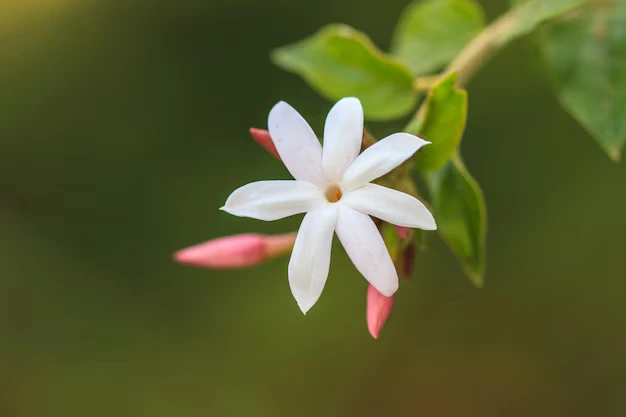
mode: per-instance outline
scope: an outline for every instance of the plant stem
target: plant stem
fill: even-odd
[[[517,9],[513,9],[497,19],[474,38],[456,57],[440,75],[430,77],[418,78],[415,83],[416,87],[423,89],[428,85],[431,87],[435,85],[437,80],[450,73],[455,72],[459,75],[456,83],[457,87],[461,87],[467,83],[488,60],[497,51],[506,44],[505,39],[516,23]],[[419,123],[416,123],[412,120],[405,129],[408,133],[416,134],[420,132],[412,132]],[[421,119],[426,109],[424,102],[418,109],[414,118]]]
[[[420,92],[427,91],[435,85],[440,77],[439,73],[436,75],[422,76],[415,79],[414,86],[415,89]]]
[[[488,60],[491,56],[507,43],[505,40],[513,27],[517,24],[517,9],[513,9],[500,17],[491,24],[471,41],[448,66],[443,75],[456,71],[458,75],[457,84],[458,87],[464,86]]]
[[[515,38],[531,32],[538,25],[544,21],[555,16],[554,14],[541,15],[539,5],[541,0],[532,0],[512,9],[498,18],[480,33],[459,53],[439,76],[419,78],[415,81],[416,88],[423,89],[435,85],[438,79],[452,72],[456,72],[458,76],[456,84],[458,88],[467,84],[476,73],[482,68],[492,55]],[[426,109],[425,100],[418,109],[415,116],[404,130],[409,133],[418,134],[417,130],[421,124],[414,119],[420,120],[424,115]],[[594,0],[580,0],[577,4],[564,8],[561,13],[567,12],[585,5]]]

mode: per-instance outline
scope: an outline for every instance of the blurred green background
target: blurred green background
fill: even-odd
[[[418,259],[416,278],[401,285],[393,314],[378,341],[372,340],[365,325],[365,283],[336,243],[329,280],[322,298],[306,317],[300,313],[287,285],[286,257],[251,270],[219,272],[181,267],[170,260],[174,250],[218,236],[247,231],[278,233],[297,229],[299,217],[271,223],[233,217],[217,210],[233,189],[252,180],[289,178],[287,171],[247,136],[249,126],[264,127],[269,108],[281,98],[297,108],[319,133],[331,104],[315,94],[303,81],[270,65],[269,49],[303,38],[329,22],[344,22],[370,34],[377,45],[386,49],[405,0],[323,0],[299,2],[284,0],[2,0],[0,12],[0,417],[88,416],[217,417],[347,416],[376,417],[623,416],[626,411],[626,280],[624,275],[626,167],[612,163],[581,127],[559,107],[536,63],[529,40],[516,42],[496,57],[470,85],[470,116],[463,149],[467,165],[484,189],[489,211],[488,261],[485,289],[475,289],[437,237]],[[506,10],[506,2],[482,1],[491,19]],[[399,124],[371,126],[379,135],[399,128]]]

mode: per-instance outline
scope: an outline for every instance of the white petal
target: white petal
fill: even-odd
[[[426,230],[436,230],[437,226],[433,216],[425,205],[417,199],[405,193],[378,185],[374,184],[367,184],[362,187],[352,192],[346,193],[342,199],[343,203],[354,209],[377,218],[394,225],[421,229]]]
[[[303,180],[322,186],[327,183],[322,170],[322,147],[314,132],[304,118],[290,105],[281,101],[274,106],[270,112],[268,119],[268,129],[271,137],[282,160],[289,171],[296,180]]]
[[[398,288],[398,278],[396,270],[381,235],[371,218],[367,215],[341,204],[337,221],[336,232],[348,255],[356,267],[369,283],[373,285],[379,292],[388,297],[394,294]]]
[[[288,269],[290,288],[301,310],[305,314],[317,301],[321,295],[327,279],[329,270],[333,234],[337,219],[337,206],[330,205],[323,208],[308,212],[305,216],[298,232]]]
[[[323,169],[326,176],[330,181],[339,181],[346,170],[359,154],[362,142],[364,118],[361,103],[357,98],[349,97],[341,100],[334,105],[327,116],[325,124],[322,163]]]
[[[314,209],[328,204],[319,188],[313,184],[303,181],[283,180],[275,181],[262,181],[250,183],[235,190],[228,198],[222,210],[239,217],[248,217],[268,221],[276,220]]]
[[[396,133],[381,140],[363,151],[359,156],[346,171],[341,184],[347,189],[355,189],[376,179],[386,174],[404,162],[423,146],[430,143],[416,136],[405,133]]]

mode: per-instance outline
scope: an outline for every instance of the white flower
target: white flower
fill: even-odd
[[[293,294],[301,310],[305,313],[315,304],[321,295],[328,276],[333,236],[335,231],[353,263],[363,276],[383,295],[392,296],[398,288],[397,272],[382,238],[370,215],[395,225],[430,230],[436,229],[436,223],[431,213],[419,200],[405,193],[370,183],[397,167],[428,142],[407,133],[397,133],[382,139],[359,154],[362,139],[364,117],[360,101],[355,98],[343,98],[330,110],[325,123],[323,148],[312,129],[300,114],[284,101],[273,106],[268,119],[269,132],[281,158],[295,180],[260,181],[248,184],[235,190],[228,198],[222,209],[233,215],[271,221],[306,212],[299,230],[288,267],[289,283]]]

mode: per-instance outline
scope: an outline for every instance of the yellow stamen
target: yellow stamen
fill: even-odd
[[[325,197],[326,197],[328,201],[333,203],[338,201],[341,199],[342,195],[341,189],[336,185],[331,185],[326,189],[325,193]]]

